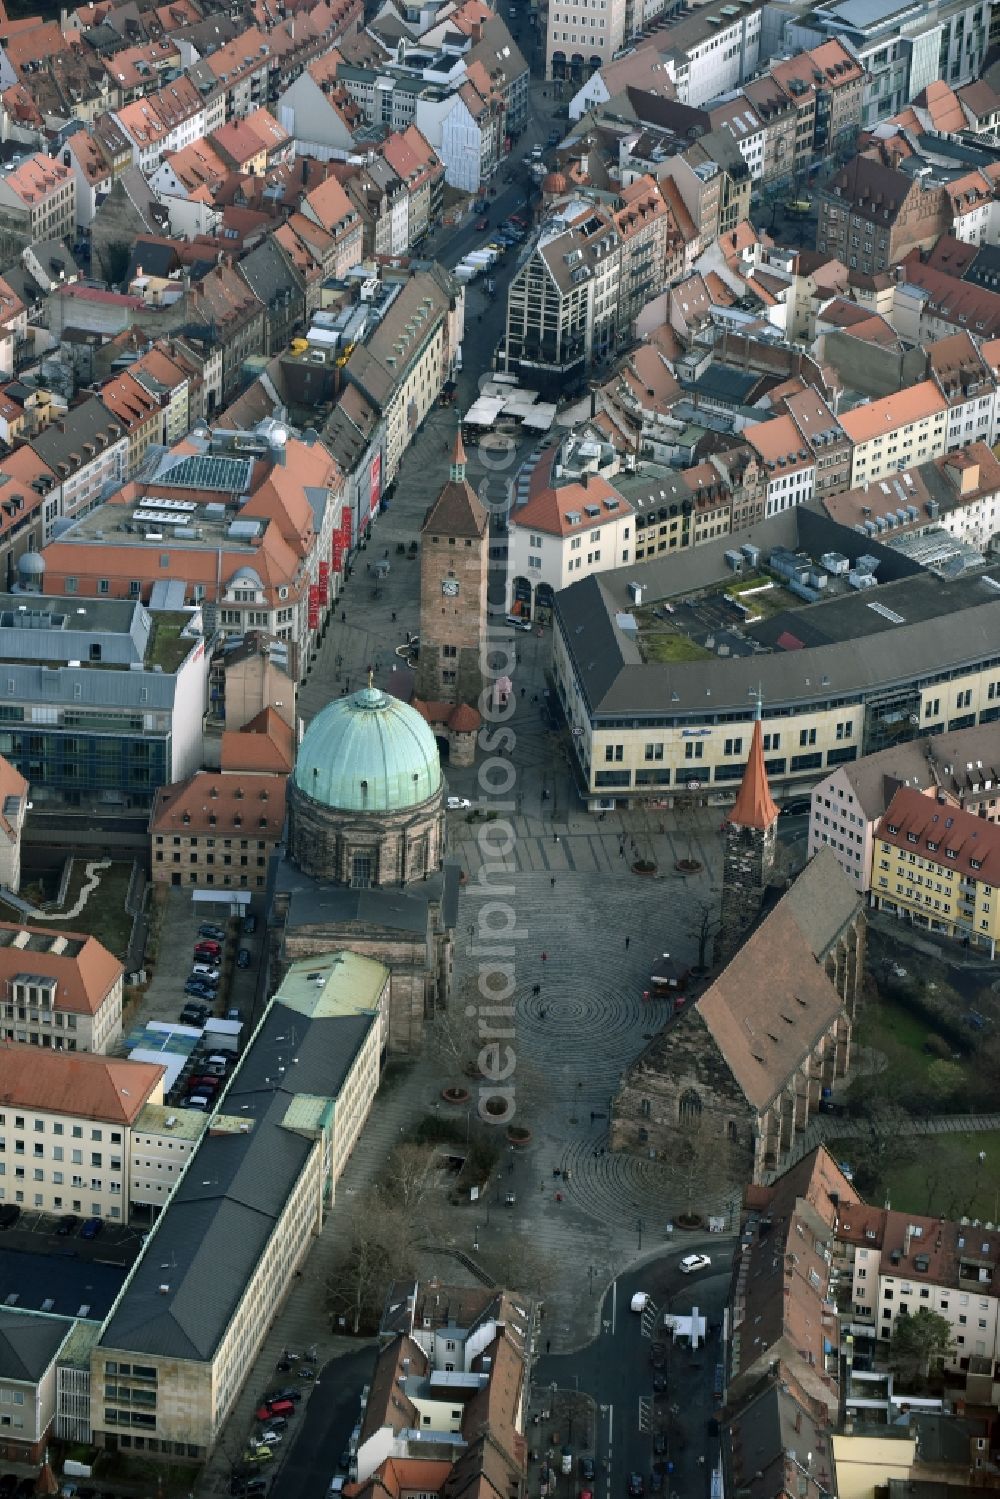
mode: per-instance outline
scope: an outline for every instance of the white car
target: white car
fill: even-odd
[[[458,796],[448,796],[446,804],[448,810],[458,811],[471,809],[472,803],[470,799]]]
[[[643,1291],[640,1291],[633,1294],[630,1305],[632,1312],[639,1313],[643,1312],[646,1308],[650,1299],[649,1294]]]
[[[218,981],[220,977],[220,970],[216,967],[206,964],[196,963],[193,967],[191,971],[192,976],[204,977],[213,981]]]
[[[257,1440],[258,1444],[269,1447],[273,1447],[281,1443],[282,1439],[282,1434],[276,1431],[269,1430],[262,1430]]]
[[[679,1268],[683,1274],[690,1274],[711,1266],[711,1257],[704,1254],[690,1254],[681,1259]]]

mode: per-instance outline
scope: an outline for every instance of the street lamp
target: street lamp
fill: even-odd
[[[637,1220],[638,1242],[638,1249],[641,1250],[642,1246],[642,1234],[644,1225],[643,1220],[640,1216]]]
[[[475,1224],[473,1250],[478,1251],[479,1249],[479,1222]]]

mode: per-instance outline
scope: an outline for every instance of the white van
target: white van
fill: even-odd
[[[329,1499],[339,1499],[347,1480],[344,1475],[338,1475],[331,1479],[327,1492]]]

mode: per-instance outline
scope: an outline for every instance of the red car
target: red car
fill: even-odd
[[[486,231],[489,227],[489,220],[487,216],[482,216],[475,221],[474,228],[478,231]]]
[[[205,941],[198,944],[194,949],[194,953],[196,961],[204,961],[207,959],[214,959],[217,961],[221,957],[222,949],[218,943]]]

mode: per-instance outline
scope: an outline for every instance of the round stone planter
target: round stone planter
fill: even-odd
[[[705,1224],[704,1218],[697,1214],[680,1214],[674,1221],[677,1228],[684,1231],[692,1231],[703,1228]]]
[[[692,875],[698,873],[702,870],[703,866],[700,861],[689,859],[682,859],[675,861],[674,869],[683,875]]]
[[[449,1104],[458,1105],[463,1105],[468,1103],[471,1095],[469,1091],[463,1087],[450,1087],[442,1090],[441,1095],[442,1100]]]
[[[639,876],[649,878],[653,878],[657,873],[658,867],[654,862],[640,860],[633,863],[631,867],[633,872]]]
[[[532,1138],[532,1132],[525,1128],[517,1126],[509,1127],[506,1132],[506,1137],[509,1143],[517,1147],[526,1147],[530,1142]]]

